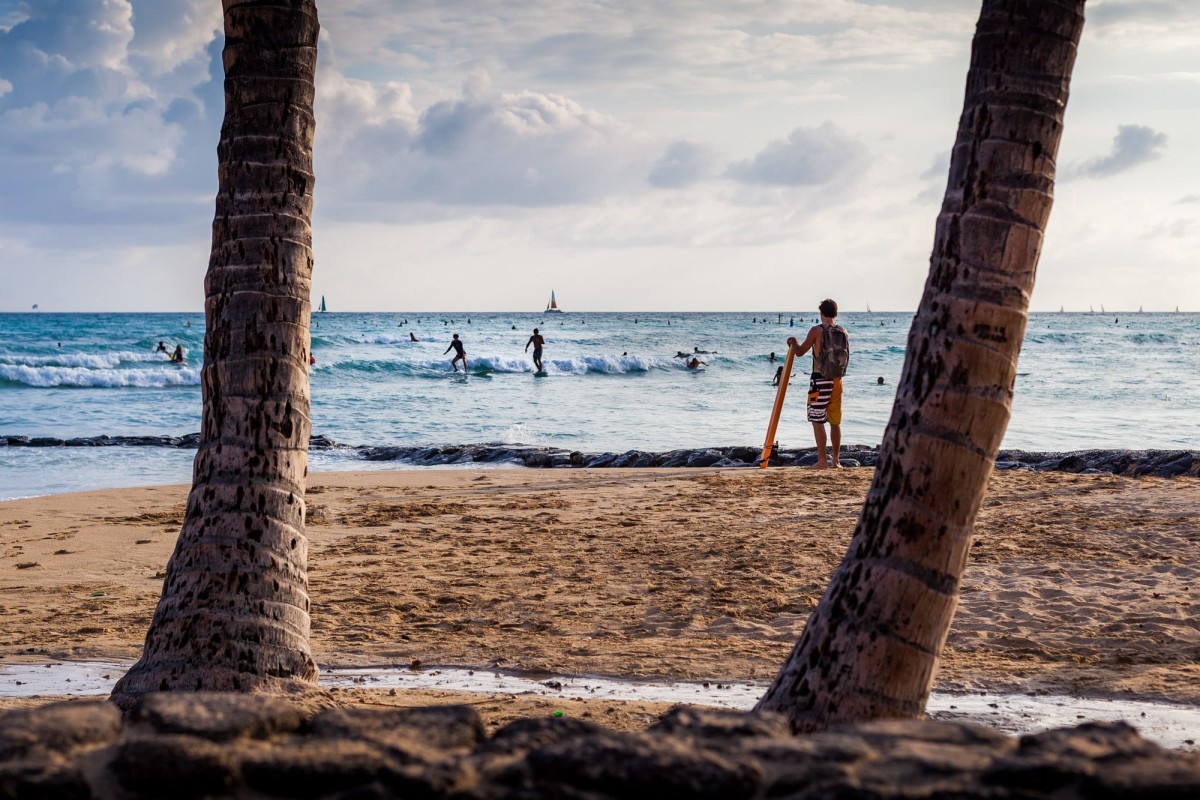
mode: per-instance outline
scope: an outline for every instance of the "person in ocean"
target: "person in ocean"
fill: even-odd
[[[164,341],[159,341],[155,351],[156,352],[169,353],[168,349],[166,346]]]
[[[772,386],[778,386],[781,380],[783,375],[784,368],[782,365],[777,368],[772,381]]]
[[[182,363],[186,360],[182,345],[177,345],[174,351],[170,356],[169,360],[173,363]]]
[[[697,358],[693,357],[687,362],[687,367],[690,369],[699,369],[700,366],[707,366],[707,362],[704,362]]]
[[[450,344],[444,354],[448,353],[453,349],[456,353],[452,360],[452,366],[455,372],[458,372],[457,362],[461,359],[463,366],[463,371],[467,372],[467,363],[464,344],[460,339],[458,334],[454,333]]]
[[[846,345],[848,354],[848,338],[844,329],[837,325],[838,306],[831,298],[819,303],[820,323],[812,327],[801,344],[796,337],[788,337],[787,344],[797,357],[813,351],[813,369],[810,380],[807,408],[807,418],[812,424],[819,457],[813,469],[841,469],[840,456],[842,405],[842,382],[840,377],[828,377],[817,369],[821,360],[823,341],[827,341],[826,332],[836,333]],[[829,424],[829,437],[831,448],[831,456],[827,453],[825,424]]]
[[[419,340],[415,335],[415,333],[410,331],[410,341],[413,342],[418,342]]]
[[[532,334],[525,347],[525,352],[528,352],[530,345],[534,347],[532,359],[537,372],[543,372],[542,355],[544,343],[544,339],[540,334],[538,329],[534,328]]]
[[[777,359],[776,354],[773,350],[769,355],[768,359],[769,363],[776,363]]]

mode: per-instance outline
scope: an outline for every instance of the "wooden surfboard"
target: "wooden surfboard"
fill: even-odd
[[[794,350],[789,346],[772,410],[762,453],[759,462],[760,468],[767,468],[773,445],[792,370],[794,357]]]

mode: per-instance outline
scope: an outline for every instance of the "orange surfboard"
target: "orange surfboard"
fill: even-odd
[[[759,462],[761,468],[767,468],[788,385],[790,381],[794,358],[794,350],[789,346],[772,411],[763,449]]]

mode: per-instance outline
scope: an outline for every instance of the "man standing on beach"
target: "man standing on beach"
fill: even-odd
[[[454,333],[450,344],[444,354],[449,353],[452,348],[456,354],[452,359],[452,366],[455,372],[458,372],[457,361],[462,360],[464,374],[467,370],[467,364],[464,345],[457,333]]]
[[[840,468],[842,377],[845,373],[849,355],[848,333],[836,323],[838,305],[831,299],[826,299],[819,304],[820,324],[812,326],[802,344],[794,337],[789,337],[786,342],[796,356],[802,356],[811,349],[814,353],[807,407],[807,418],[812,423],[818,456],[814,469]],[[829,437],[832,448],[832,457],[827,456],[825,423],[829,424]]]
[[[544,339],[540,334],[538,329],[534,328],[532,334],[525,347],[527,353],[531,344],[534,346],[533,354],[533,362],[538,373],[543,372],[542,357]]]

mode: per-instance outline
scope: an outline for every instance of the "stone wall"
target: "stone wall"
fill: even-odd
[[[316,709],[264,696],[176,693],[147,696],[124,717],[106,701],[82,700],[9,711],[0,716],[0,798],[59,798],[226,797],[249,798],[604,798],[990,798],[1200,798],[1200,754],[1163,750],[1123,724],[1094,724],[1014,738],[972,725],[923,721],[884,721],[799,737],[790,735],[780,717],[680,707],[643,733],[618,733],[578,719],[546,717],[517,720],[486,738],[480,718],[471,707]]]

